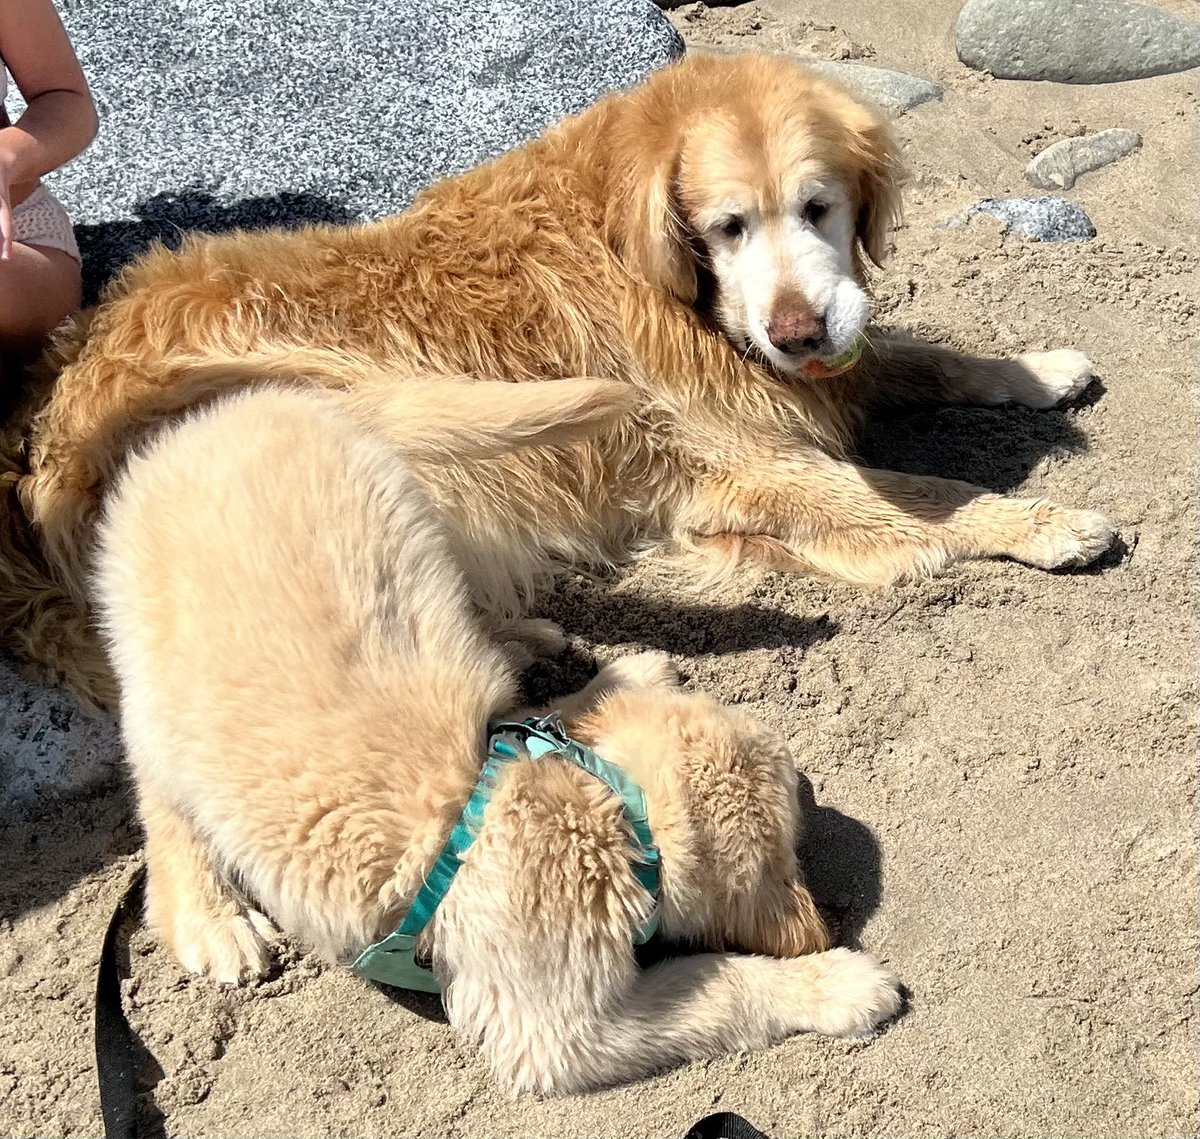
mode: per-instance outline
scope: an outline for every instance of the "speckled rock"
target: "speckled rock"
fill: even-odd
[[[1087,213],[1077,204],[1055,195],[1033,198],[984,199],[972,206],[964,213],[943,223],[951,227],[962,226],[981,213],[1000,220],[1006,230],[1012,230],[1034,240],[1046,242],[1057,242],[1089,240],[1096,236],[1096,230]]]
[[[1036,187],[1043,189],[1070,189],[1080,175],[1101,168],[1140,148],[1143,139],[1137,131],[1115,128],[1092,134],[1060,141],[1043,150],[1028,165],[1025,171],[1025,179]]]
[[[1006,78],[1082,83],[1114,82],[1185,70],[1200,65],[1200,24],[1182,20],[1154,7],[1114,0],[966,0],[958,19],[955,32],[958,57],[967,65]]]
[[[122,754],[116,725],[109,719],[86,714],[67,692],[35,684],[18,674],[8,662],[0,657],[0,823],[35,813],[53,798],[79,792],[113,777]]]
[[[322,0],[90,0],[59,6],[97,98],[101,119],[100,138],[85,155],[49,179],[72,213],[85,256],[87,292],[155,238],[177,244],[180,229],[224,230],[236,227],[378,218],[402,210],[419,190],[441,176],[462,171],[521,142],[612,89],[630,85],[684,52],[680,37],[650,0],[545,0],[533,5],[517,0]]]
[[[820,73],[843,84],[886,109],[902,113],[924,103],[943,98],[943,88],[931,81],[902,72],[851,62],[802,59]]]
[[[900,114],[924,103],[943,98],[943,88],[925,79],[889,69],[876,67],[850,61],[833,61],[806,54],[781,51],[772,52],[767,53],[781,55],[809,67],[832,80],[839,82],[861,96],[874,102],[886,110]],[[724,55],[744,54],[745,48],[714,44],[706,45],[698,50]]]

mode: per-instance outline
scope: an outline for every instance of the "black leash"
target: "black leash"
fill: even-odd
[[[103,943],[96,981],[94,1031],[96,1069],[105,1139],[137,1139],[138,1068],[145,1051],[127,1019],[123,1008],[118,953],[120,936],[128,920],[140,914],[144,897],[145,869],[141,866],[132,878],[112,914]]]
[[[742,1117],[733,1113],[723,1112],[710,1115],[695,1124],[686,1135],[684,1139],[768,1139],[765,1135]]]
[[[140,916],[144,899],[145,868],[141,866],[133,876],[113,911],[103,942],[96,981],[94,1029],[96,1071],[105,1139],[138,1139],[138,1072],[147,1053],[125,1015],[122,998],[118,948],[123,930],[131,919]],[[768,1139],[744,1118],[732,1113],[724,1112],[710,1115],[696,1123],[684,1139]]]

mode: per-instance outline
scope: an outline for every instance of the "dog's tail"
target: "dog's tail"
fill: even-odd
[[[226,390],[258,381],[301,382],[337,391],[350,409],[384,429],[405,454],[417,460],[491,458],[519,448],[560,445],[592,437],[632,409],[633,388],[618,381],[590,378],[519,382],[471,379],[463,376],[437,376],[349,351],[293,345],[268,345],[245,351],[207,352],[201,357],[172,357],[171,368],[185,374],[187,388],[199,391]]]
[[[397,386],[382,388],[371,386],[348,393],[347,402],[370,422],[385,424],[399,449],[413,460],[487,459],[524,447],[557,446],[592,437],[631,409],[631,388],[620,382],[586,378],[530,382],[411,380]]]

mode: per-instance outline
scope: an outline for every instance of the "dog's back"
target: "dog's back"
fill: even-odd
[[[477,777],[487,719],[513,702],[512,668],[481,628],[432,506],[396,444],[369,430],[333,395],[262,387],[216,404],[164,432],[131,461],[109,500],[99,539],[96,593],[120,685],[123,728],[151,845],[155,804],[202,836],[217,865],[230,866],[281,923],[335,957],[372,938],[388,910],[411,893]],[[434,405],[420,384],[412,387],[412,454],[495,453],[508,430],[515,444],[568,435],[583,422],[605,422],[625,397],[610,384],[549,383],[540,408],[531,406],[526,385],[509,405],[513,385],[471,384],[472,409],[440,392]],[[553,422],[570,393],[585,395],[575,416]]]

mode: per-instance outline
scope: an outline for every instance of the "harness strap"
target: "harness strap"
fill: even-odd
[[[656,932],[659,920],[660,858],[650,830],[643,791],[623,770],[599,757],[595,752],[567,736],[557,715],[544,718],[494,724],[490,731],[487,760],[460,817],[396,931],[364,949],[352,966],[355,972],[368,979],[417,992],[441,993],[441,986],[431,968],[416,957],[417,941],[448,891],[479,829],[503,767],[526,754],[535,761],[547,755],[566,759],[606,784],[620,799],[631,830],[630,843],[635,853],[631,864],[637,881],[655,901],[650,914],[634,934],[634,944],[642,945]]]

